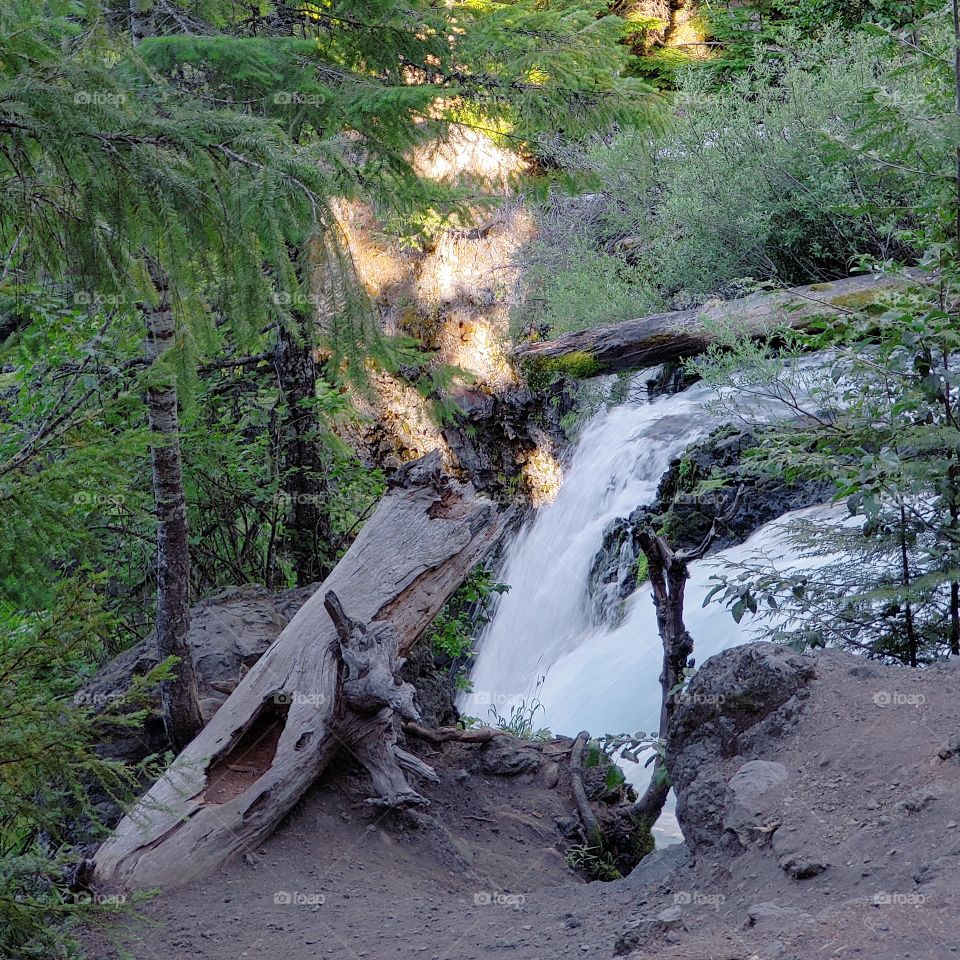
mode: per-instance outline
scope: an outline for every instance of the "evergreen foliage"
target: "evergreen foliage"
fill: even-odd
[[[956,188],[956,77],[951,56],[956,40],[943,15],[928,18],[916,43],[901,44],[896,68],[890,76],[901,84],[894,92],[882,80],[866,90],[856,130],[835,140],[837,147],[885,170],[894,169],[915,200],[898,236],[911,250],[922,251],[921,263],[931,271],[911,291],[867,312],[852,302],[842,325],[807,335],[785,334],[785,346],[772,355],[757,347],[739,343],[726,357],[717,349],[695,368],[737,392],[736,408],[759,398],[789,418],[786,427],[766,427],[754,461],[759,468],[833,481],[852,518],[796,523],[792,534],[806,555],[822,559],[810,573],[786,574],[761,558],[720,579],[715,591],[739,619],[748,611],[771,620],[774,635],[815,643],[834,642],[913,665],[960,652],[960,405],[960,385],[957,292],[960,279],[960,232]],[[798,363],[799,354],[812,348],[829,348],[829,361],[814,369]],[[888,259],[881,266],[897,269]]]
[[[624,24],[592,1],[437,4],[423,0],[339,0],[321,5],[154,1],[126,5],[83,0],[12,0],[0,9],[0,417],[0,674],[12,677],[17,706],[4,722],[4,820],[0,824],[0,955],[53,956],[69,950],[51,925],[84,908],[68,895],[66,865],[96,828],[82,788],[131,788],[135,772],[100,764],[91,745],[105,735],[91,709],[71,707],[68,694],[96,662],[147,633],[155,584],[155,530],[148,467],[147,389],[173,383],[179,395],[186,507],[190,524],[194,594],[247,579],[285,587],[293,577],[285,533],[291,518],[285,492],[291,404],[313,424],[300,438],[321,450],[313,480],[320,484],[329,541],[322,545],[328,565],[345,548],[382,488],[382,478],[336,439],[335,424],[355,415],[343,381],[362,386],[370,366],[423,365],[416,345],[384,336],[356,273],[334,210],[339,200],[361,198],[394,223],[451,220],[475,195],[423,180],[414,172],[412,150],[461,122],[491,129],[526,153],[544,128],[580,137],[603,126],[647,120],[654,110],[649,87],[619,76],[629,52],[619,44]],[[312,396],[290,399],[277,390],[273,363],[281,330],[321,356]],[[168,286],[175,324],[173,346],[153,365],[143,357],[143,317],[159,303],[158,278]],[[69,665],[45,639],[51,621],[68,616],[100,639],[71,649]],[[67,581],[88,590],[82,614],[64,599]],[[40,756],[16,745],[46,744],[55,732],[60,746]],[[75,823],[78,829],[48,842],[50,823]]]

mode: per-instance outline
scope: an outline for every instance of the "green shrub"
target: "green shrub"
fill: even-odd
[[[459,690],[470,690],[469,663],[474,654],[475,637],[480,628],[488,622],[490,606],[494,597],[509,590],[509,586],[497,581],[491,572],[481,565],[473,570],[465,583],[448,601],[427,630],[427,638],[435,652],[449,659],[455,685]]]
[[[703,302],[708,297],[740,295],[760,280],[793,285],[845,276],[861,255],[908,257],[910,249],[900,232],[925,188],[896,166],[877,165],[865,154],[857,133],[865,103],[880,86],[888,97],[912,97],[917,84],[885,40],[845,34],[807,42],[794,35],[790,48],[759,62],[718,89],[701,70],[686,74],[672,123],[661,134],[628,130],[584,146],[552,144],[555,161],[585,179],[590,195],[551,201],[541,212],[541,239],[526,249],[530,263],[526,295],[516,311],[517,326],[539,322],[548,324],[554,333]]]

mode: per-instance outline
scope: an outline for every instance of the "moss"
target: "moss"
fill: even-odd
[[[655,846],[655,841],[651,829],[645,822],[641,821],[631,836],[631,851],[635,856],[638,863],[646,856],[654,850]]]
[[[644,554],[640,554],[637,559],[635,569],[636,581],[638,585],[646,582],[649,578],[649,564],[647,558]]]
[[[680,462],[677,472],[677,492],[687,493],[693,491],[697,484],[698,476],[699,472],[693,462],[687,457],[683,457]]]
[[[856,310],[876,304],[878,298],[876,290],[868,290],[854,293],[844,294],[829,298],[831,305],[847,309]]]
[[[602,369],[598,361],[589,353],[585,351],[577,351],[561,357],[548,361],[550,369],[568,376],[578,379],[586,379],[597,375]]]
[[[603,369],[600,363],[587,351],[575,351],[559,357],[530,359],[524,363],[526,378],[532,389],[543,389],[559,375],[575,379],[587,379],[598,375]]]

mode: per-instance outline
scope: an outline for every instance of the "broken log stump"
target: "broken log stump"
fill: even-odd
[[[378,799],[401,803],[415,798],[402,773],[430,776],[430,767],[395,746],[395,709],[403,719],[407,696],[398,689],[390,704],[364,716],[355,709],[377,695],[370,671],[377,670],[377,683],[384,684],[389,663],[374,663],[369,643],[378,644],[388,661],[404,654],[502,532],[507,518],[491,501],[442,473],[436,452],[403,468],[345,556],[233,691],[208,724],[124,818],[93,858],[96,882],[119,888],[172,887],[209,874],[230,856],[253,847],[267,837],[329,763],[346,739],[370,770]],[[324,601],[332,591],[348,637],[339,632]],[[374,621],[390,620],[390,634]],[[354,624],[372,625],[360,632]]]

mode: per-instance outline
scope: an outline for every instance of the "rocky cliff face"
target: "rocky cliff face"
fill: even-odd
[[[755,643],[728,651],[708,661],[690,683],[668,736],[668,765],[677,795],[677,812],[687,843],[652,855],[625,881],[644,903],[616,937],[616,952],[638,958],[779,958],[805,960],[815,955],[948,958],[960,950],[954,923],[960,882],[960,703],[956,695],[960,666],[946,665],[921,672],[879,665],[836,650],[799,654],[773,644]]]
[[[834,494],[832,486],[821,483],[787,483],[781,476],[757,476],[745,467],[744,454],[759,441],[753,431],[725,425],[674,460],[661,480],[654,504],[641,504],[627,517],[617,519],[605,530],[602,546],[594,559],[589,576],[589,592],[594,623],[616,622],[622,613],[624,600],[637,588],[637,562],[641,553],[636,533],[638,526],[652,514],[658,517],[662,528],[675,546],[681,548],[696,547],[709,531],[717,515],[723,513],[737,486],[743,484],[745,491],[739,511],[712,544],[711,553],[743,542],[760,527],[791,511],[825,502]],[[721,477],[725,480],[725,487],[705,493],[697,493],[703,483]]]

